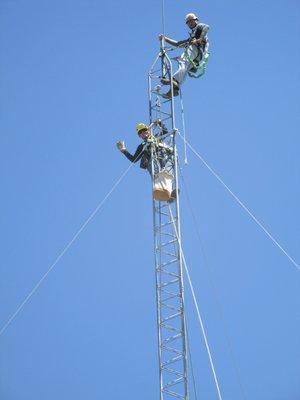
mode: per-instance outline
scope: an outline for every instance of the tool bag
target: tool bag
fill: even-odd
[[[170,200],[171,195],[172,191],[173,176],[169,173],[166,171],[162,171],[155,175],[153,185],[153,198],[158,201],[166,201]]]

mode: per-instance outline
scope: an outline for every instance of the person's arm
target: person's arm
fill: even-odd
[[[162,142],[157,145],[157,146],[166,150],[171,153],[173,153],[173,148],[166,144]]]
[[[124,148],[120,150],[125,156],[129,161],[136,163],[142,156],[144,149],[144,145],[142,144],[140,144],[137,148],[133,156],[130,152],[129,153],[125,147]]]
[[[199,38],[200,39],[204,39],[206,36],[209,30],[209,25],[202,23],[198,24],[201,26],[201,32]]]
[[[165,41],[169,44],[175,47],[181,47],[187,44],[188,44],[189,40],[189,39],[178,41],[172,39],[162,35],[159,35],[159,38],[161,41],[163,37]]]
[[[204,41],[205,43],[207,32],[208,34],[209,26],[203,23],[199,23],[201,24],[198,24],[197,29],[195,35],[194,43],[193,44],[201,45]]]

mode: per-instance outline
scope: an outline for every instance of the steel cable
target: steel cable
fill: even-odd
[[[242,382],[240,370],[237,363],[236,359],[234,355],[232,343],[229,336],[228,330],[226,325],[223,311],[219,297],[219,292],[218,294],[217,288],[213,281],[213,273],[212,269],[209,265],[202,241],[198,224],[196,216],[194,212],[190,198],[189,192],[180,165],[179,166],[179,170],[181,178],[183,183],[184,189],[184,193],[187,199],[188,204],[193,221],[196,231],[200,246],[201,251],[203,256],[204,265],[209,274],[209,278],[211,288],[213,292],[214,296],[215,303],[217,307],[222,325],[224,333],[231,359],[232,363],[236,376],[240,389],[241,394],[243,399],[246,400],[246,395],[243,383]]]
[[[190,144],[179,132],[178,133],[181,138],[187,145],[191,150],[202,162],[217,179],[226,189],[237,202],[247,213],[254,221],[265,233],[271,240],[286,256],[296,268],[300,270],[300,266],[298,264],[287,252],[272,235],[255,216],[244,204],[232,191],[225,183],[221,178],[208,164],[205,160]]]
[[[193,389],[195,397],[195,400],[198,400],[198,398],[196,386],[195,376],[194,372],[192,356],[190,347],[189,338],[189,332],[188,319],[186,314],[186,325],[187,343],[189,357],[189,361],[192,377],[193,385]]]
[[[169,205],[169,211],[171,216],[172,222],[179,246],[180,252],[182,259],[184,267],[188,280],[193,299],[197,314],[202,333],[204,339],[205,345],[209,359],[210,365],[212,371],[215,384],[219,400],[222,400],[222,396],[221,394],[220,387],[215,368],[207,336],[204,326],[203,320],[201,316],[199,306],[196,297],[193,285],[191,279],[189,271],[182,248],[181,241],[178,234],[172,211]]]
[[[95,209],[89,216],[81,226],[72,238],[68,243],[63,249],[49,268],[44,274],[33,288],[17,308],[15,312],[11,315],[3,326],[0,330],[0,337],[28,302],[36,292],[43,282],[68,250],[76,240],[84,229],[86,228],[89,223],[95,216],[103,206],[107,200],[124,178],[127,174],[133,165],[133,162],[129,166],[121,175],[116,181],[112,187],[105,196],[100,202]]]

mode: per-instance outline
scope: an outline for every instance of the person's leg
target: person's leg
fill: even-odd
[[[179,67],[177,71],[175,73],[173,77],[173,79],[177,82],[179,86],[181,86],[185,79],[190,66],[190,62],[182,57],[178,62],[179,63]]]
[[[175,200],[176,200],[177,195],[177,191],[174,184],[175,184],[174,177],[175,173],[174,168],[174,158],[173,154],[168,153],[168,155],[166,155],[164,167],[164,170],[168,173],[169,173],[172,180],[172,188],[170,196],[170,199],[167,201],[171,203]],[[179,193],[179,188],[178,191]]]
[[[164,170],[170,174],[170,175],[174,176],[174,164],[173,155],[171,154],[167,154],[164,160]]]
[[[179,60],[179,66],[178,70],[174,73],[173,79],[174,79],[178,82],[179,86],[181,86],[185,80],[187,76],[189,70],[192,66],[192,61],[196,59],[199,55],[199,50],[197,46],[191,45],[193,46],[189,46],[186,50],[181,56]]]
[[[157,157],[153,156],[149,161],[147,168],[151,178],[153,174],[153,178],[159,171],[160,170],[158,162]]]
[[[187,76],[189,71],[193,66],[193,62],[199,55],[199,50],[197,46],[191,45],[185,51],[180,57],[178,61],[179,65],[178,69],[175,73],[173,77],[173,95],[178,97],[180,88]],[[171,88],[167,93],[163,94],[163,97],[169,99],[172,97],[172,92]],[[165,84],[168,82],[165,80]]]

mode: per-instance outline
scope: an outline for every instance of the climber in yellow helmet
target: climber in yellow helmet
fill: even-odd
[[[153,150],[160,153],[159,162],[159,167],[156,162],[154,164],[154,174],[160,166],[162,169],[166,163],[168,158],[167,155],[168,152],[165,145],[156,137],[152,134],[151,127],[143,123],[138,123],[136,126],[136,131],[139,137],[142,141],[136,150],[134,154],[132,154],[126,149],[124,141],[117,142],[117,146],[120,151],[125,155],[128,160],[135,163],[140,160],[140,168],[148,170],[151,175],[152,173],[152,156]],[[167,133],[167,129],[161,121],[162,120],[157,120],[151,125],[159,125],[161,128],[161,132],[163,135]]]
[[[151,132],[149,128],[150,127],[143,123],[138,123],[136,127],[137,134],[141,138],[142,142],[137,148],[133,155],[126,149],[124,141],[117,142],[117,147],[126,157],[130,161],[135,163],[140,160],[140,167],[143,169],[147,169],[151,168],[150,157],[151,159],[151,154],[149,146],[146,145],[151,136]]]
[[[165,174],[171,183],[172,186],[173,174],[173,168],[174,158],[173,149],[165,144],[162,139],[163,136],[168,134],[168,130],[161,120],[157,120],[149,126],[144,123],[138,123],[136,126],[136,130],[138,135],[142,141],[137,148],[134,154],[131,154],[126,148],[124,141],[117,141],[117,147],[125,156],[128,160],[134,163],[140,160],[140,168],[147,169],[154,181],[154,185],[157,179],[161,180],[161,174]],[[170,189],[168,195],[163,200],[173,201],[176,195],[175,191]],[[151,129],[153,125],[158,126],[160,131],[159,135],[154,136]],[[161,192],[160,187],[157,191]]]

